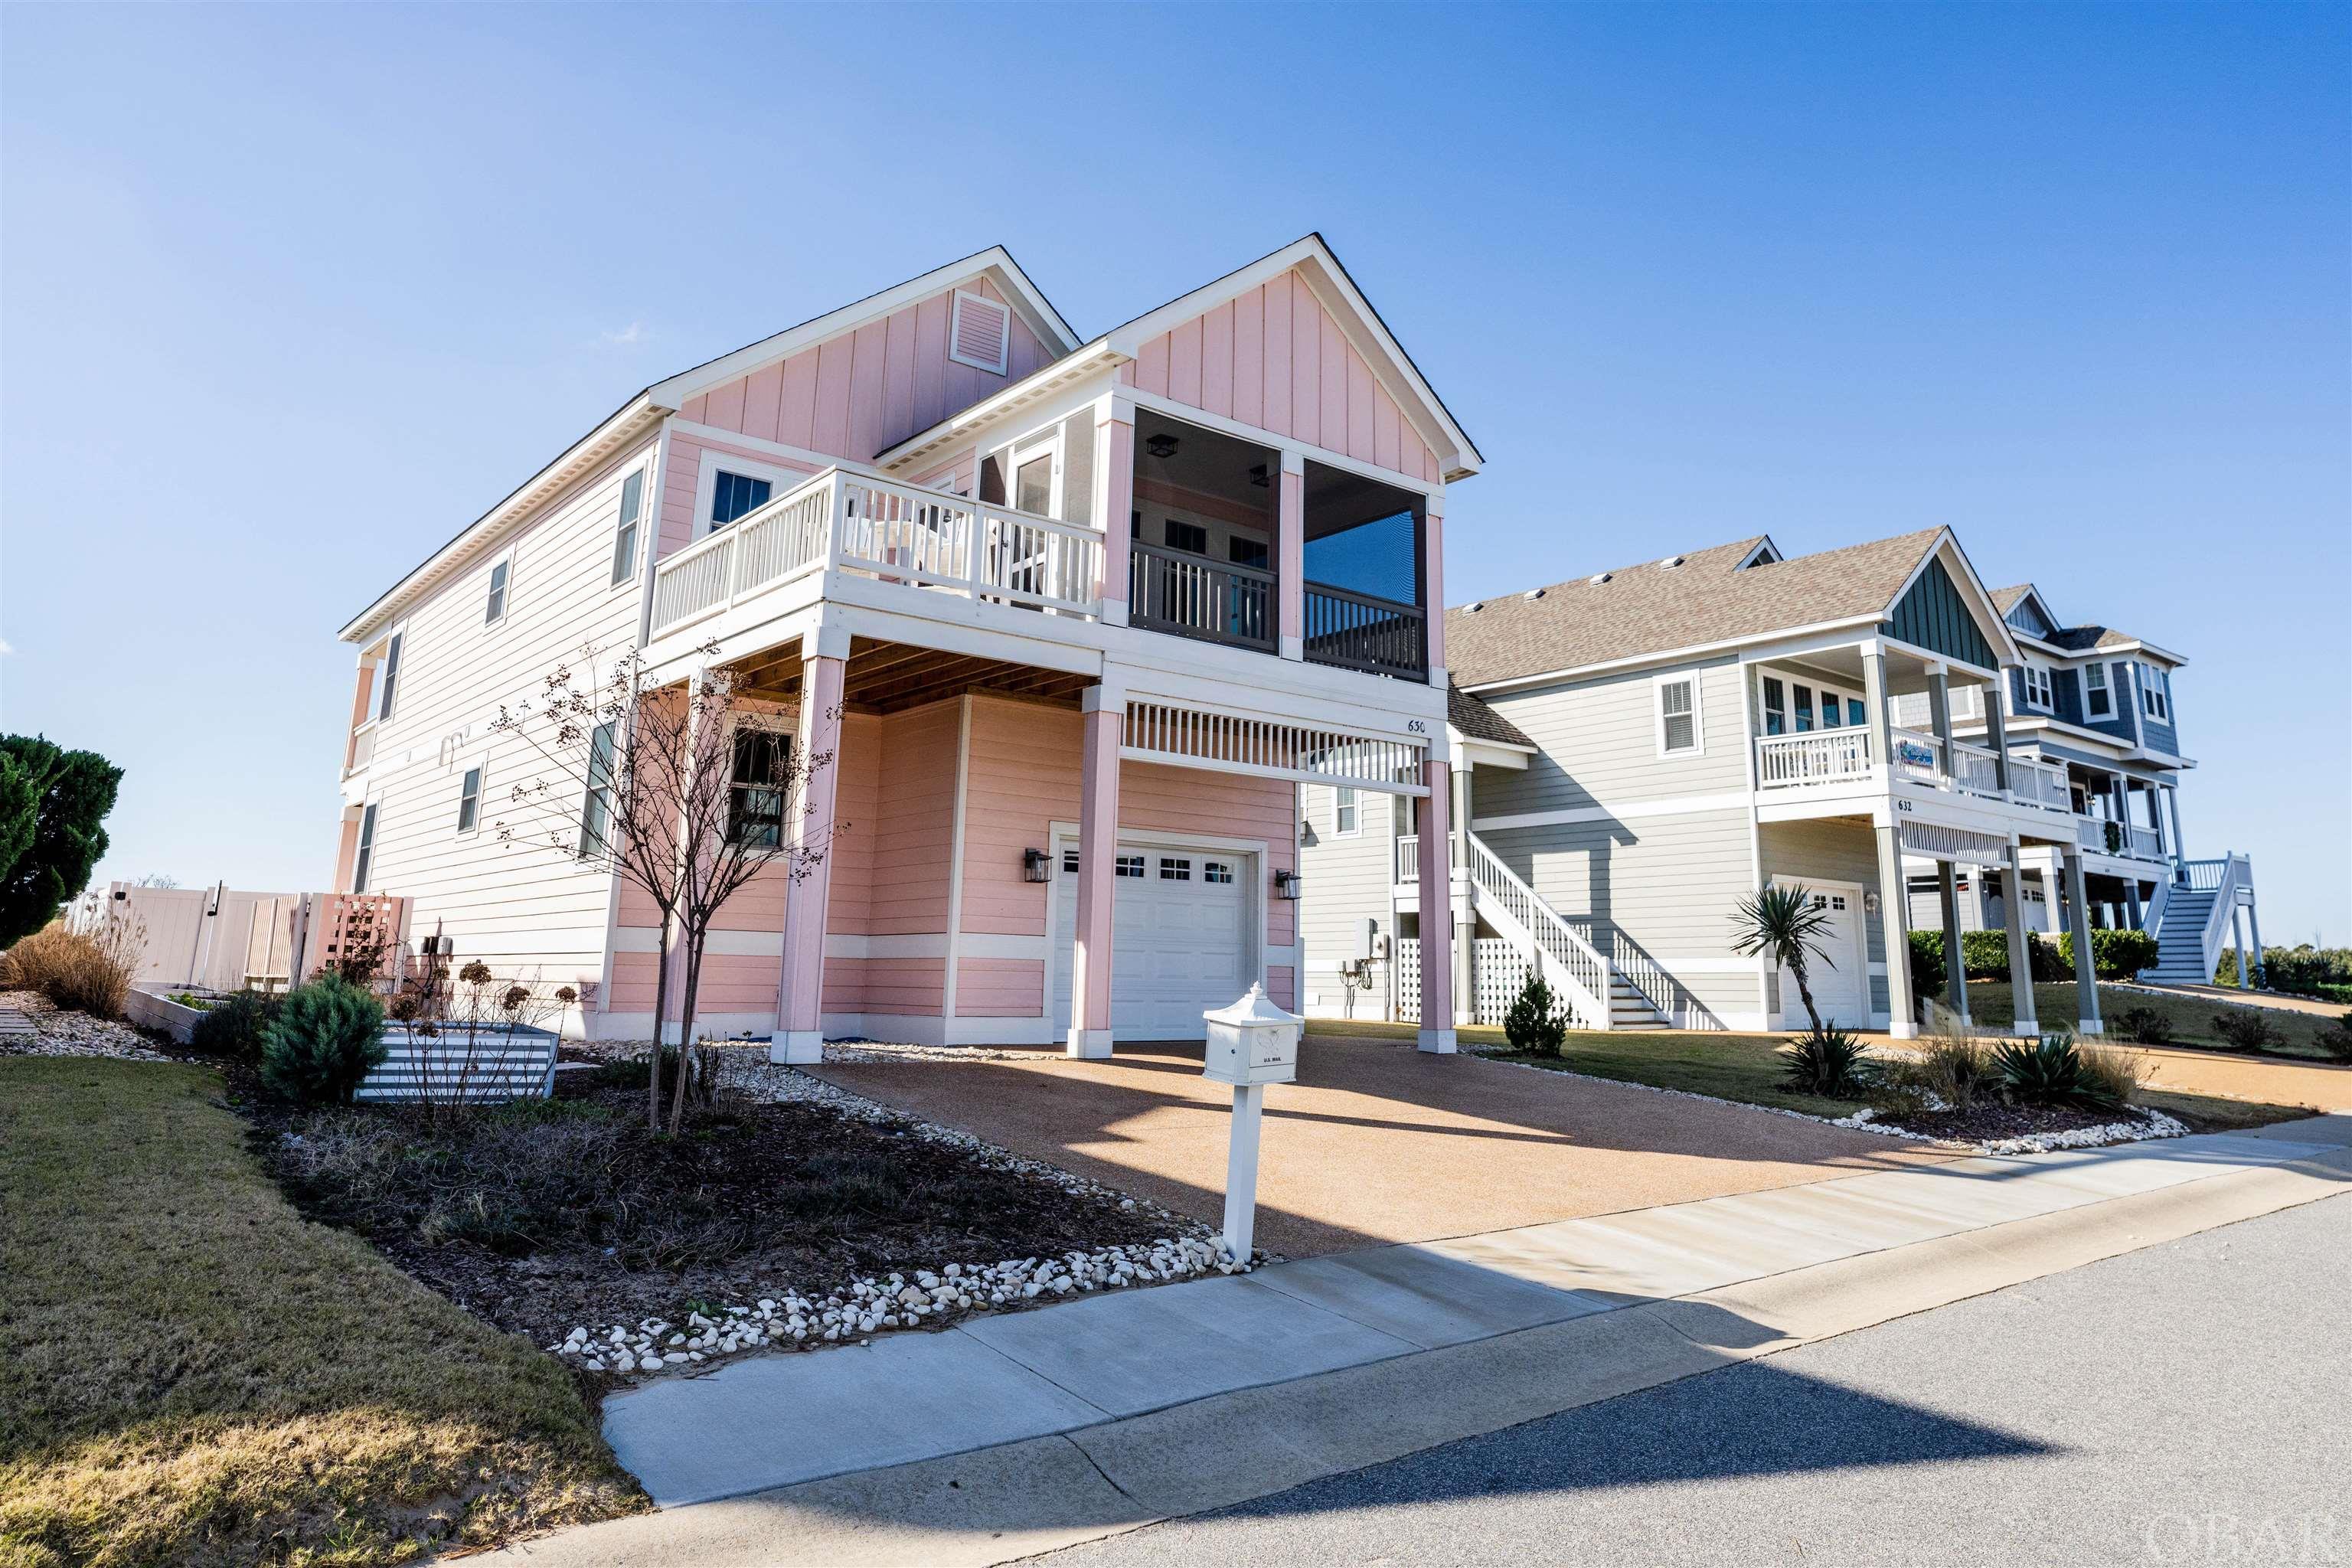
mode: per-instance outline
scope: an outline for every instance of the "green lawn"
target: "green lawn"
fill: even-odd
[[[564,1368],[519,1339],[500,1333],[408,1279],[354,1237],[305,1221],[289,1207],[246,1145],[247,1125],[216,1102],[222,1080],[205,1068],[105,1060],[0,1058],[0,1561],[16,1568],[70,1563],[370,1563],[415,1558],[436,1543],[474,1542],[642,1509],[645,1500],[600,1440],[595,1409]]]
[[[2212,1026],[2215,1015],[2229,1005],[2104,984],[2098,987],[2102,1016],[2110,1023],[2124,1009],[2141,1006],[2159,1013],[2171,1021],[2174,1045],[2230,1049]],[[2336,1022],[2336,1017],[2272,1008],[2262,1011],[2284,1043],[2266,1048],[2269,1052],[2316,1061],[2331,1060],[2313,1041]],[[2078,989],[2072,982],[2034,985],[2037,1019],[2045,1030],[2072,1029],[2080,1018]],[[2012,989],[2008,984],[1973,981],[1968,985],[1971,1016],[1979,1026],[2007,1027],[2012,1019]]]
[[[1861,1104],[1790,1091],[1781,1086],[1780,1051],[1786,1042],[1775,1037],[1718,1033],[1616,1031],[1570,1033],[1561,1057],[1555,1059],[1497,1053],[1495,1058],[1712,1096],[1742,1102],[1835,1118],[1851,1114]],[[1412,1026],[1318,1019],[1307,1023],[1309,1034],[1411,1038],[1416,1032]],[[1503,1047],[1502,1030],[1487,1026],[1465,1026],[1456,1031],[1464,1046]]]

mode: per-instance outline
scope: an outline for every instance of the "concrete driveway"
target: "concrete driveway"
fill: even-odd
[[[1303,1041],[1299,1081],[1267,1091],[1259,1193],[1258,1245],[1295,1258],[1384,1243],[1424,1241],[1809,1183],[1833,1175],[1943,1159],[1904,1142],[1786,1116],[1463,1056],[1428,1057],[1402,1042],[1313,1035]],[[1202,1079],[1199,1045],[1122,1045],[1111,1061],[1078,1061],[1042,1049],[1032,1059],[834,1064],[814,1070],[826,1079],[896,1107],[1060,1165],[1213,1224],[1221,1221],[1231,1089]]]

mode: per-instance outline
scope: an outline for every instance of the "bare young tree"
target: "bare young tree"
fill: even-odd
[[[821,863],[840,824],[823,826],[804,821],[806,784],[818,769],[833,765],[832,752],[805,756],[739,692],[730,672],[707,665],[682,679],[657,684],[634,648],[613,660],[609,678],[598,679],[599,654],[591,647],[580,658],[584,675],[568,662],[551,671],[533,698],[500,710],[489,731],[521,742],[546,770],[512,786],[507,816],[492,824],[500,843],[570,856],[608,870],[644,893],[660,918],[648,1112],[650,1129],[663,1131],[662,1033],[668,1008],[673,954],[679,960],[680,1052],[667,1119],[669,1132],[678,1131],[688,1100],[710,1094],[715,1063],[693,1033],[702,961],[712,923],[730,900],[763,870],[777,867],[796,885]]]

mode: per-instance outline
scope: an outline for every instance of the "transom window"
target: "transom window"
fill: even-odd
[[[772,848],[781,847],[783,826],[786,771],[789,765],[791,737],[780,731],[758,727],[739,728],[734,739],[729,829],[730,840],[755,847]]]
[[[1657,747],[1660,756],[1698,754],[1702,749],[1696,680],[1692,676],[1659,679],[1655,685],[1657,717]],[[1811,729],[1809,687],[1795,686],[1798,729]]]
[[[1140,879],[1146,876],[1146,859],[1142,855],[1124,855],[1118,857],[1113,873],[1118,877]]]
[[[771,480],[722,470],[716,473],[709,521],[711,531],[723,527],[763,505],[772,498],[772,489]]]
[[[1357,789],[1353,786],[1335,786],[1333,795],[1334,806],[1333,826],[1335,836],[1349,836],[1357,833],[1360,821],[1360,807]]]
[[[457,820],[457,831],[462,834],[473,831],[478,826],[483,774],[481,767],[476,766],[466,771],[462,777]]]
[[[1163,880],[1188,881],[1192,879],[1192,861],[1186,858],[1162,857],[1159,862],[1159,878]]]

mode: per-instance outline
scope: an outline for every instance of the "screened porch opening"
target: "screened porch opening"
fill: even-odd
[[[1274,652],[1277,650],[1279,452],[1145,409],[1137,416],[1129,577],[1130,623],[1182,636]]]
[[[1425,497],[1359,474],[1308,460],[1305,468],[1303,652],[1308,661],[1405,679],[1423,679],[1427,673],[1423,547]]]

